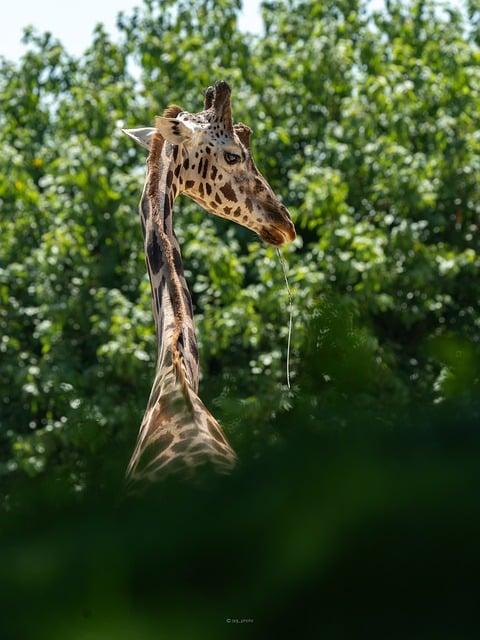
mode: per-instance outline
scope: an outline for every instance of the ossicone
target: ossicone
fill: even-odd
[[[216,81],[214,85],[207,88],[204,101],[205,109],[211,111],[216,121],[222,122],[225,128],[228,132],[233,133],[233,125],[231,107],[231,89],[227,82],[222,80],[223,81]]]

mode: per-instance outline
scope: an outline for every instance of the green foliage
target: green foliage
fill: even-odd
[[[300,637],[297,610],[307,603],[309,638],[321,615],[321,637],[465,638],[478,533],[477,471],[480,375],[479,254],[480,174],[479,0],[468,0],[465,14],[430,0],[388,0],[384,11],[371,14],[363,0],[274,0],[263,3],[264,35],[255,38],[238,30],[239,0],[145,0],[141,7],[119,18],[120,39],[114,42],[100,25],[86,54],[75,59],[50,35],[26,30],[27,52],[18,63],[0,61],[0,472],[2,513],[0,575],[7,615],[0,615],[1,638],[158,638],[158,618],[166,638],[238,637],[223,618],[255,617],[257,637],[277,637],[286,617],[293,621],[292,637]],[[235,119],[252,125],[256,162],[293,213],[299,238],[284,250],[294,297],[292,390],[284,384],[289,302],[276,253],[242,228],[210,216],[183,197],[176,203],[175,224],[194,301],[202,367],[201,396],[225,427],[242,463],[231,479],[206,478],[197,488],[162,483],[143,501],[124,502],[112,512],[153,378],[155,340],[137,211],[144,170],[144,154],[119,132],[121,127],[146,125],[172,101],[191,111],[202,109],[202,91],[219,77],[232,83]],[[411,594],[410,611],[433,612],[428,625],[409,624],[391,593],[396,588]],[[454,616],[445,591],[438,600],[432,593],[450,569],[462,615]],[[369,574],[377,591],[367,600],[362,579]],[[451,539],[463,555],[454,563],[447,543]],[[367,614],[368,624],[361,630],[352,623]],[[421,576],[406,573],[427,563]],[[184,618],[186,600],[192,617]]]
[[[467,19],[456,10],[440,11],[431,1],[389,2],[385,11],[371,14],[360,0],[267,2],[262,6],[266,34],[257,38],[237,29],[238,0],[148,2],[128,15],[119,15],[120,40],[114,43],[100,25],[85,56],[73,59],[53,37],[26,30],[27,53],[17,64],[1,61],[0,165],[1,234],[0,238],[1,420],[2,478],[10,487],[21,474],[66,473],[74,487],[85,488],[91,456],[104,460],[115,444],[132,443],[152,378],[155,344],[136,208],[143,177],[143,153],[120,134],[120,127],[147,124],[167,103],[176,102],[191,110],[201,109],[202,90],[216,78],[226,78],[233,84],[235,117],[253,125],[255,155],[262,170],[293,211],[299,233],[297,243],[285,250],[295,297],[291,393],[284,387],[288,301],[276,255],[242,228],[212,218],[182,198],[177,204],[176,223],[195,304],[203,370],[203,394],[224,422],[234,443],[257,442],[268,432],[275,439],[275,418],[299,394],[311,394],[316,407],[347,402],[399,408],[422,398],[436,401],[473,394],[479,383],[478,344],[480,340],[478,254],[480,143],[477,129],[480,92],[479,53],[475,42],[479,8],[471,1]]]

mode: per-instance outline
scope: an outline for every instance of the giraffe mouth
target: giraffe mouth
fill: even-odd
[[[264,228],[260,230],[259,234],[262,240],[271,245],[278,246],[284,243],[286,241],[282,233],[274,229],[268,229]]]
[[[261,239],[270,244],[274,246],[279,246],[295,240],[296,234],[293,224],[291,222],[291,226],[285,228],[281,228],[272,226],[268,227],[264,227],[259,231],[259,235]]]

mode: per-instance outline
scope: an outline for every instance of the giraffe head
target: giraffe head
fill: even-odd
[[[183,151],[173,154],[176,164],[174,171],[179,183],[179,189],[209,212],[221,217],[230,219],[254,231],[269,244],[280,245],[295,239],[295,229],[289,213],[255,165],[250,148],[251,129],[242,123],[234,124],[231,111],[230,88],[226,82],[222,81],[208,88],[205,94],[204,110],[198,113],[189,113],[176,106],[168,107],[162,117],[156,117],[155,128],[124,130],[126,134],[147,148],[155,131],[159,132],[164,139]]]

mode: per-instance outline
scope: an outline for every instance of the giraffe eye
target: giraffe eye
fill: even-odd
[[[224,157],[227,163],[231,165],[232,165],[240,161],[241,157],[237,154],[228,152],[224,152]]]

